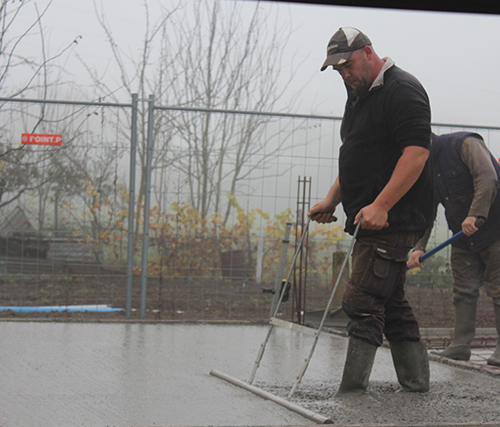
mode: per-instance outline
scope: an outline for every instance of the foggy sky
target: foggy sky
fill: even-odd
[[[372,40],[374,48],[380,57],[389,56],[402,68],[414,74],[422,83],[430,96],[433,122],[442,123],[493,126],[500,126],[499,112],[497,112],[500,89],[497,82],[500,65],[496,48],[500,34],[500,16],[475,14],[390,10],[386,9],[288,3],[276,3],[265,1],[260,4],[272,14],[277,12],[280,22],[294,30],[285,52],[284,76],[290,68],[294,78],[288,93],[300,97],[293,113],[299,113],[341,116],[345,101],[345,89],[340,77],[330,68],[321,73],[319,69],[326,56],[326,45],[332,34],[341,26],[354,26],[366,33]],[[89,64],[99,70],[106,79],[116,80],[115,87],[119,86],[118,76],[114,72],[104,33],[97,22],[93,0],[53,0],[48,13],[42,21],[47,30],[47,44],[55,48],[66,44],[78,36],[82,36],[74,51]],[[144,9],[141,2],[134,0],[95,0],[98,7],[102,7],[116,40],[126,55],[140,52],[144,29]],[[77,82],[80,78],[81,65],[76,61],[68,61],[65,65]],[[169,1],[150,1],[152,21],[158,4],[168,5]],[[250,9],[256,5],[254,1],[245,0],[241,3]],[[49,0],[39,0],[40,9]],[[288,103],[285,98],[283,108]]]

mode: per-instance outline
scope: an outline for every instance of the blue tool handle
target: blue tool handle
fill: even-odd
[[[425,253],[419,258],[419,262],[422,262],[428,258],[441,250],[445,247],[452,243],[456,240],[460,238],[464,235],[463,231],[460,231],[444,242],[437,246],[431,250]]]
[[[447,240],[424,254],[419,258],[419,262],[422,262],[428,258],[452,243],[463,236],[465,236],[464,235],[463,231],[461,231],[455,234]],[[476,221],[475,225],[478,229],[479,228],[484,224],[485,220],[484,218],[478,218]]]

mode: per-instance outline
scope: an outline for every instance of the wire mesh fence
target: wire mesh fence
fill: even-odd
[[[309,207],[324,197],[337,175],[340,118],[254,112],[222,111],[154,106],[149,128],[147,110],[150,100],[139,100],[137,118],[132,114],[133,104],[119,104],[3,99],[0,109],[1,136],[0,265],[0,316],[21,318],[124,319],[129,296],[132,309],[129,318],[140,318],[140,306],[144,297],[145,319],[267,319],[277,278],[277,270],[286,222],[294,223],[288,261],[296,246],[298,224]],[[336,279],[335,260],[344,253],[351,239],[342,230],[344,215],[338,210],[339,223],[327,226],[311,224],[307,243],[306,312],[324,309]],[[451,325],[453,317],[448,249],[442,251],[420,272],[408,276],[407,293],[423,325]],[[63,135],[61,146],[21,144],[22,133]],[[465,127],[482,134],[493,153],[498,156],[500,129]],[[479,319],[483,326],[492,325],[492,307],[487,298],[480,296]],[[431,240],[436,245],[449,236],[441,214]],[[293,318],[294,293],[282,307],[282,317]],[[435,134],[465,129],[450,125],[434,125]],[[302,178],[311,181],[306,199],[297,192]],[[135,127],[137,134],[135,163],[130,131]],[[129,216],[130,205],[134,209],[133,224]],[[340,304],[341,287],[334,303]],[[147,251],[142,250],[147,232]],[[148,149],[152,160],[148,169]]]

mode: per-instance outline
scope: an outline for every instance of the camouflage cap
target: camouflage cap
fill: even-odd
[[[330,64],[332,66],[341,64],[347,61],[353,52],[366,46],[371,46],[371,41],[366,35],[357,29],[352,27],[341,27],[331,38],[327,47],[327,57],[321,69],[323,72]]]

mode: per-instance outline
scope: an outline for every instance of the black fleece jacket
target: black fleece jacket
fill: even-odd
[[[342,143],[339,160],[339,174],[342,204],[347,217],[345,230],[352,235],[355,228],[353,221],[359,210],[373,202],[388,182],[405,147],[412,146],[430,148],[431,126],[431,117],[429,100],[424,88],[413,75],[393,65],[385,71],[383,83],[358,96],[353,95],[349,87],[346,105],[341,127]],[[433,187],[430,163],[428,161],[422,173],[413,186],[389,212],[389,227],[380,231],[360,230],[359,235],[415,230],[424,230],[432,224],[434,218],[433,205]]]

